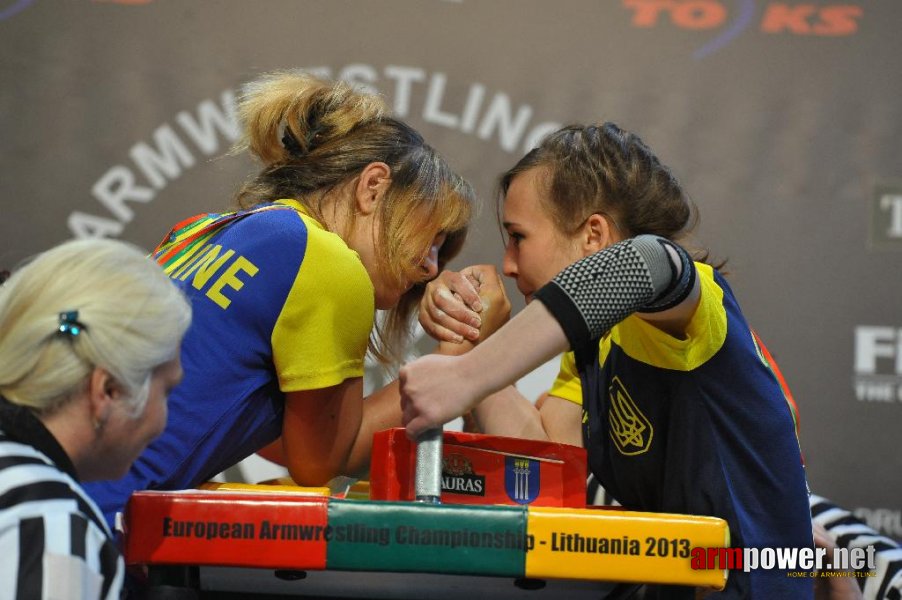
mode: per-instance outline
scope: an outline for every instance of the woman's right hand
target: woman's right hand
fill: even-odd
[[[419,320],[425,331],[438,341],[458,343],[468,340],[475,343],[491,334],[510,318],[510,306],[503,285],[495,267],[491,265],[474,265],[458,272],[444,271],[428,284],[419,308]]]
[[[482,309],[480,314],[482,323],[479,330],[479,339],[483,340],[492,334],[510,319],[511,306],[505,290],[501,276],[493,265],[479,265],[467,268],[474,270],[466,276],[475,278],[479,284],[478,288],[481,301]]]

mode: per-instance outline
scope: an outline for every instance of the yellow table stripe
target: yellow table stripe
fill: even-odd
[[[722,589],[726,582],[726,570],[691,570],[689,553],[693,547],[723,547],[729,545],[729,532],[726,522],[720,518],[626,511],[529,507],[526,530],[532,546],[526,557],[526,576],[532,578],[554,578],[693,585]]]
[[[294,485],[287,483],[276,483],[256,484],[207,481],[197,486],[197,489],[212,491],[235,491],[258,492],[276,492],[283,493],[288,492],[301,495],[322,496],[330,496],[330,491],[328,487],[305,487]]]

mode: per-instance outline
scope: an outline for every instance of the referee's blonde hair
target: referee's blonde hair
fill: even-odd
[[[42,414],[50,413],[86,388],[88,379],[95,366],[105,369],[123,388],[134,415],[140,414],[147,400],[151,376],[155,368],[174,358],[191,318],[190,306],[181,293],[155,263],[136,247],[120,241],[95,239],[66,242],[39,255],[12,275],[0,288],[0,394],[13,403],[29,407]],[[60,331],[60,313],[77,311],[73,318],[84,327],[76,334]]]

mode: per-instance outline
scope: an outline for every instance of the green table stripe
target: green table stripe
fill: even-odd
[[[415,572],[507,576],[522,577],[525,571],[527,510],[523,507],[430,505],[404,502],[383,502],[330,500],[328,507],[327,569]]]

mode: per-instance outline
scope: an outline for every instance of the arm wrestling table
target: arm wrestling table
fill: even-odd
[[[718,518],[574,507],[571,485],[581,485],[584,505],[585,464],[570,446],[449,432],[444,435],[440,504],[405,501],[413,492],[416,447],[408,442],[400,429],[377,434],[369,499],[328,497],[328,490],[268,485],[213,485],[201,490],[136,492],[129,501],[124,520],[126,562],[147,575],[146,597],[220,597],[229,591],[246,598],[268,594],[320,598],[387,598],[457,600],[468,593],[490,598],[599,598],[615,587],[613,582],[680,584],[722,589],[727,578],[723,570],[691,570],[689,552],[694,547],[729,547],[727,523]]]

